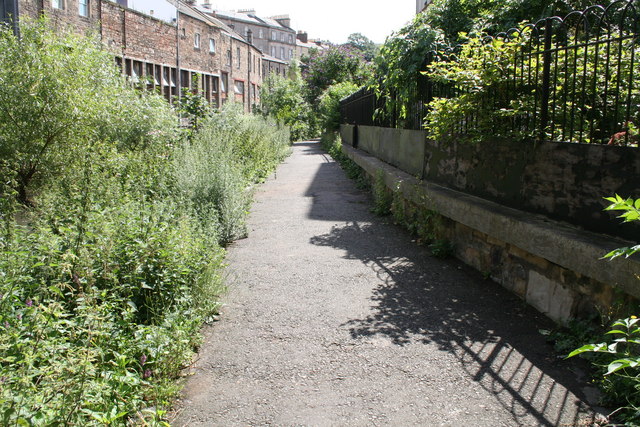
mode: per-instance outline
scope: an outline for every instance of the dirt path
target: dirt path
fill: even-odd
[[[584,400],[585,391],[578,381],[581,372],[569,370],[570,364],[554,356],[537,329],[551,325],[511,294],[453,260],[431,258],[427,249],[416,245],[403,230],[370,213],[370,199],[347,179],[337,164],[314,143],[301,143],[273,178],[259,188],[251,215],[249,238],[233,244],[228,256],[232,278],[221,321],[209,329],[193,376],[188,380],[174,425],[233,426],[275,425],[290,426],[368,426],[451,425],[455,426],[588,425],[593,416]]]

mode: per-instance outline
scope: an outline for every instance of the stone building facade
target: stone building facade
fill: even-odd
[[[116,62],[124,73],[135,83],[160,92],[170,101],[174,101],[185,89],[201,94],[215,106],[219,106],[228,101],[242,103],[245,111],[250,112],[259,101],[259,93],[264,73],[271,69],[265,68],[262,51],[210,14],[191,4],[177,2],[175,7],[175,19],[164,20],[127,6],[127,0],[16,0],[20,19],[31,18],[46,15],[54,27],[69,27],[80,33],[97,33],[106,48],[113,53]],[[6,14],[4,4],[11,0],[0,0],[4,2],[2,12]]]
[[[283,15],[266,18],[257,16],[255,10],[241,10],[237,12],[227,11],[212,10],[208,4],[202,7],[207,12],[233,29],[238,34],[261,50],[266,55],[288,63],[295,57],[296,45],[296,31],[291,28],[291,21],[288,15]]]

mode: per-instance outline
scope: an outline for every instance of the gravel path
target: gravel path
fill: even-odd
[[[402,229],[370,213],[370,196],[357,189],[317,143],[296,143],[293,153],[270,180],[259,188],[249,221],[249,238],[236,243],[229,249],[230,287],[221,321],[206,330],[205,343],[188,380],[173,425],[232,426],[276,425],[281,426],[368,426],[451,425],[455,426],[590,425],[594,416],[584,397],[592,392],[581,384],[585,376],[573,365],[554,356],[537,329],[551,327],[547,321],[502,288],[454,260],[433,259],[426,248],[416,245]]]

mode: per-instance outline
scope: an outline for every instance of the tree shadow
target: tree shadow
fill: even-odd
[[[582,385],[571,370],[576,368],[576,361],[559,360],[538,329],[554,327],[551,322],[503,288],[455,260],[442,260],[431,257],[427,248],[407,243],[411,238],[402,230],[375,219],[370,222],[352,222],[332,228],[331,232],[311,238],[311,244],[331,247],[346,251],[345,258],[359,260],[374,271],[378,281],[371,296],[372,312],[364,318],[351,320],[345,324],[354,340],[383,335],[399,346],[415,343],[436,344],[440,350],[454,355],[467,375],[495,396],[496,400],[512,414],[515,425],[530,425],[533,417],[539,425],[588,425],[594,421],[595,413],[584,403],[585,397]]]

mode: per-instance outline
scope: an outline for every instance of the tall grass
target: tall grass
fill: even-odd
[[[210,112],[189,139],[178,126],[178,116],[160,96],[135,90],[124,80],[97,44],[67,33],[52,34],[42,23],[23,23],[22,38],[17,40],[8,29],[0,29],[0,78],[13,86],[0,85],[0,111],[13,111],[14,117],[0,119],[0,221],[0,425],[76,425],[150,423],[161,421],[176,389],[174,380],[193,355],[202,322],[215,313],[224,286],[221,277],[225,243],[246,234],[245,219],[250,201],[250,185],[264,178],[288,152],[288,131],[258,117],[246,116],[232,107],[219,113]],[[48,134],[49,128],[36,123],[38,107],[50,113],[47,119],[51,129],[63,128],[69,117],[50,103],[72,97],[84,119],[74,123],[74,133]],[[29,140],[21,139],[20,128],[25,126],[40,143],[41,158],[36,158]],[[54,79],[59,92],[53,98],[36,90]],[[88,57],[92,67],[100,67],[101,79],[95,79],[83,62]],[[58,56],[55,67],[28,66],[49,62],[53,51]],[[16,67],[10,60],[19,57],[28,63]],[[24,171],[31,172],[30,179],[22,179]],[[68,89],[62,83],[74,80]]]

